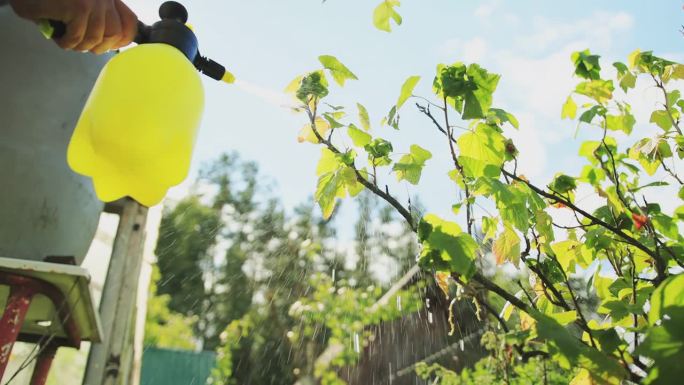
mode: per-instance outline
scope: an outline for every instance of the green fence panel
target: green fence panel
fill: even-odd
[[[141,385],[205,385],[212,369],[215,365],[216,359],[216,353],[207,351],[203,352],[184,351],[153,348],[147,348],[143,354],[141,380]]]

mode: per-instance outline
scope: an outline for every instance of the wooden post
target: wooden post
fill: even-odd
[[[137,293],[143,250],[147,212],[147,208],[130,199],[126,198],[105,206],[105,211],[121,215],[113,247],[107,275],[99,308],[104,334],[102,343],[91,346],[83,382],[84,385],[97,385],[110,384],[125,385],[125,381],[121,381],[122,371],[122,355],[130,338],[134,306]]]

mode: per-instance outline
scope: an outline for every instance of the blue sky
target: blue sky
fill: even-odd
[[[572,51],[588,48],[603,56],[602,65],[607,69],[614,60],[623,60],[636,48],[652,50],[657,54],[681,61],[684,38],[678,30],[684,22],[681,0],[626,1],[622,0],[600,1],[404,0],[399,10],[405,22],[390,34],[376,30],[370,21],[378,0],[255,0],[185,0],[203,53],[226,65],[239,80],[237,85],[227,86],[205,79],[207,98],[204,117],[193,160],[193,173],[204,163],[224,151],[237,150],[244,158],[258,161],[264,174],[274,179],[286,208],[310,198],[316,186],[315,168],[320,151],[316,145],[296,143],[297,132],[306,120],[281,106],[287,102],[281,91],[295,76],[319,67],[317,57],[322,54],[334,54],[360,78],[341,89],[333,87],[329,103],[353,107],[357,101],[369,108],[374,134],[391,139],[397,152],[406,152],[410,144],[416,143],[433,151],[434,157],[428,162],[422,188],[393,183],[393,175],[383,176],[398,198],[404,200],[410,194],[419,194],[431,211],[449,212],[457,191],[444,175],[449,165],[447,145],[426,119],[417,113],[412,102],[404,106],[400,133],[378,125],[380,119],[396,101],[401,84],[410,74],[424,77],[414,93],[429,97],[436,64],[459,61],[479,63],[502,76],[494,104],[517,115],[522,130],[509,133],[521,151],[520,172],[544,185],[556,170],[575,174],[581,165],[575,155],[581,139],[595,136],[595,132],[581,130],[578,138],[573,138],[576,123],[559,119],[561,105],[575,84],[569,57]],[[655,95],[645,85],[632,100],[639,122],[648,122],[647,109],[653,106]],[[155,21],[158,1],[129,1],[129,6],[148,22]],[[172,196],[181,195],[186,189],[182,187],[172,192]],[[343,213],[342,222],[349,220]]]

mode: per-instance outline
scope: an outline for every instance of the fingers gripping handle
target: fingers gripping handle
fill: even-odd
[[[54,20],[41,20],[38,24],[40,30],[43,35],[48,39],[52,39],[57,40],[63,37],[66,33],[67,28],[66,24],[60,21]],[[134,42],[138,44],[146,43],[147,32],[149,27],[140,21],[138,21],[137,28],[137,33]]]

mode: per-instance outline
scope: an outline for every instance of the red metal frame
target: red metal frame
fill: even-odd
[[[67,341],[64,345],[76,348],[80,347],[81,340],[79,332],[64,295],[56,286],[42,280],[13,273],[0,271],[0,285],[10,286],[10,290],[5,309],[0,321],[0,378],[2,378],[7,366],[13,346],[17,340],[32,300],[36,294],[43,294],[51,300],[65,331],[67,335]],[[30,385],[44,385],[47,379],[48,373],[56,352],[60,345],[59,343],[51,343],[41,347]]]
[[[30,384],[33,385],[44,385],[47,381],[48,376],[50,368],[59,346],[56,344],[49,344],[42,347],[41,351],[38,356]]]

